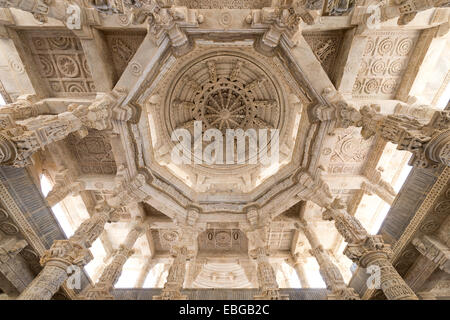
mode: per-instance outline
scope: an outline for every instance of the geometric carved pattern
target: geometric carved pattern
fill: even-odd
[[[96,92],[96,91],[83,49],[80,42],[77,37],[70,33],[63,32],[51,33],[47,33],[31,31],[24,31],[23,34],[30,49],[39,75],[44,78],[50,93],[54,96],[81,95],[87,92]]]
[[[326,155],[331,153],[330,162],[328,169],[328,172],[332,174],[359,174],[363,167],[365,161],[373,143],[373,138],[366,140],[362,138],[359,132],[359,129],[349,128],[348,129],[336,131],[336,141],[334,150],[327,148],[323,150],[323,154]]]
[[[93,129],[89,129],[89,133],[85,138],[81,139],[71,133],[66,140],[68,148],[70,149],[78,164],[82,174],[115,174],[117,170],[113,154],[111,145],[109,142],[109,134],[105,132]]]
[[[106,40],[109,50],[112,54],[112,58],[114,63],[114,67],[116,71],[116,75],[119,77],[123,72],[145,37],[145,33],[135,32],[131,33],[123,32],[111,32],[107,31],[109,32],[105,32],[105,36]]]
[[[343,32],[339,30],[335,31],[315,32],[304,32],[303,35],[307,43],[308,43],[318,60],[321,62],[322,66],[330,78],[333,79],[336,57],[338,56],[343,36]]]
[[[199,235],[198,239],[199,243],[199,250],[203,252],[205,251],[212,252],[225,252],[229,253],[236,252],[247,252],[247,240],[244,234],[238,229],[209,229]]]
[[[402,32],[375,32],[368,38],[365,50],[353,88],[353,98],[363,98],[373,96],[380,98],[390,99],[394,98],[402,77],[414,48],[417,41],[418,35],[418,31],[406,31]]]

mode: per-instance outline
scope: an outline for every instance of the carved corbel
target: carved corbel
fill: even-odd
[[[2,263],[6,262],[11,258],[15,256],[23,250],[28,244],[25,240],[21,239],[16,238],[18,237],[12,236],[5,236],[7,237],[0,238],[0,263]]]
[[[263,28],[267,29],[263,36],[255,44],[256,48],[262,53],[268,55],[272,55],[274,50],[279,44],[283,37],[290,47],[294,47],[297,41],[296,38],[300,33],[299,25],[302,20],[308,24],[314,24],[314,18],[310,12],[306,10],[305,5],[302,1],[290,0],[278,0],[273,3],[271,7],[267,7],[253,11],[246,17],[245,22],[251,25],[252,28]]]
[[[381,20],[384,21],[398,17],[397,24],[400,25],[406,25],[414,19],[418,12],[426,10],[433,8],[446,7],[450,6],[450,0],[393,0],[383,4],[380,8],[381,12]]]
[[[190,206],[186,209],[187,211],[186,220],[186,224],[190,226],[194,226],[198,220],[201,209],[195,206]]]
[[[148,25],[148,31],[152,34],[157,45],[160,45],[166,36],[169,38],[176,54],[180,55],[184,54],[191,49],[192,44],[185,32],[181,28],[192,27],[197,27],[204,20],[203,16],[198,14],[197,10],[189,9],[185,7],[171,5],[173,1],[159,1],[152,0],[145,3],[134,1],[129,1],[126,5],[132,9],[132,24],[141,24],[147,21]]]
[[[144,201],[148,197],[147,193],[142,189],[146,184],[146,176],[142,174],[138,174],[130,180],[125,179],[114,189],[112,198],[107,199],[107,203],[113,207],[116,208],[124,207],[132,203],[136,203]]]
[[[269,224],[270,222],[270,216],[261,213],[259,207],[256,205],[252,204],[243,209],[246,213],[247,219],[252,229],[263,227]]]
[[[35,19],[43,23],[47,22],[49,17],[60,21],[66,25],[66,27],[72,30],[79,30],[84,22],[87,21],[90,16],[86,16],[84,12],[86,8],[82,7],[75,3],[61,0],[0,0],[0,8],[15,8],[32,13]]]
[[[85,185],[83,182],[79,181],[73,176],[69,172],[69,170],[65,170],[58,172],[55,176],[55,183],[51,191],[47,194],[46,199],[48,206],[52,207],[61,201],[67,196],[71,194],[76,195],[81,191],[85,189]]]

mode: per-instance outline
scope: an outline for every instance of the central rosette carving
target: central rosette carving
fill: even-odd
[[[225,134],[227,129],[259,129],[264,128],[269,129],[278,127],[279,117],[279,106],[277,90],[267,74],[257,65],[250,61],[237,56],[217,56],[200,61],[192,65],[179,77],[172,93],[171,117],[173,128],[181,128],[192,129],[195,121],[202,121],[203,131],[213,128],[221,131]]]
[[[215,127],[220,130],[227,129],[245,128],[250,120],[255,117],[256,110],[252,107],[250,99],[246,95],[246,91],[242,88],[226,79],[221,80],[209,86],[202,92],[197,95],[195,105],[199,105],[199,114],[195,116],[196,120],[202,120],[207,128]]]

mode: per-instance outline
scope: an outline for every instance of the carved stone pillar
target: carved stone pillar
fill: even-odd
[[[381,236],[377,235],[369,235],[357,219],[347,213],[345,205],[340,199],[336,198],[333,202],[323,213],[323,219],[328,220],[334,220],[336,228],[348,244],[343,253],[357,264],[364,268],[371,266],[379,267],[380,273],[381,288],[388,300],[417,300],[417,297],[398,273],[392,265],[389,259],[392,253],[389,245],[385,244]]]
[[[87,128],[93,128],[99,130],[104,130],[112,127],[113,108],[117,101],[112,95],[105,95],[92,103],[88,106],[80,105],[75,105],[69,106],[69,111],[56,115],[42,115],[34,118],[30,118],[13,124],[9,124],[6,129],[0,130],[0,165],[10,165],[22,167],[32,163],[31,156],[40,149],[53,142],[61,140],[65,138],[71,133],[78,132],[84,137],[87,133]],[[114,113],[115,118],[123,118],[127,121],[131,116],[131,111],[125,116],[121,112],[116,110]]]
[[[144,230],[142,227],[134,227],[128,234],[124,242],[114,254],[111,262],[107,265],[98,281],[94,287],[88,289],[80,298],[87,300],[112,300],[114,299],[110,292],[114,285],[118,280],[122,272],[122,269],[128,258],[134,253],[133,248],[135,243]]]
[[[366,139],[374,135],[378,135],[387,141],[397,144],[397,149],[411,151],[414,156],[409,164],[420,167],[426,167],[441,163],[450,167],[450,111],[436,111],[428,124],[423,125],[416,119],[410,116],[394,114],[395,115],[383,115],[379,113],[380,105],[363,106],[359,111],[343,102],[336,104],[339,126],[343,127],[354,126],[361,127],[361,135]]]
[[[259,247],[249,252],[252,258],[256,259],[257,269],[257,276],[259,285],[260,293],[258,296],[254,296],[256,300],[281,300],[282,298],[279,291],[279,287],[276,280],[276,275],[274,270],[269,261],[268,256],[267,250],[263,247]]]
[[[154,296],[153,299],[156,300],[186,300],[187,296],[181,294],[181,292],[185,278],[186,268],[186,262],[192,258],[193,252],[189,251],[185,245],[181,247],[176,247],[172,248],[172,254],[174,258],[173,262],[169,269],[167,279],[160,296]]]
[[[310,288],[310,285],[305,272],[304,266],[306,262],[306,259],[302,257],[298,254],[297,253],[294,257],[293,255],[293,261],[292,265],[296,273],[301,285],[301,288]]]
[[[51,248],[41,257],[41,262],[43,269],[39,274],[21,294],[17,300],[49,300],[58,291],[60,287],[69,276],[68,272],[73,271],[73,266],[81,268],[94,258],[89,250],[94,241],[98,238],[103,231],[106,223],[111,217],[113,213],[113,209],[108,206],[98,205],[93,216],[84,221],[75,232],[73,236],[66,240],[55,240]]]
[[[266,230],[265,226],[269,221],[267,217],[261,217],[259,213],[255,208],[252,207],[247,209],[247,218],[252,227],[250,230],[244,230],[249,243],[249,257],[256,261],[257,268],[256,272],[260,294],[254,297],[257,300],[279,300],[286,299],[286,297],[280,294],[275,272],[268,259],[269,253],[266,242]]]
[[[309,242],[312,249],[310,252],[316,259],[320,268],[320,273],[328,289],[331,293],[328,295],[328,299],[333,300],[359,300],[360,298],[353,288],[349,288],[346,284],[338,267],[333,262],[330,257],[328,252],[324,250],[315,233],[304,222],[304,226],[303,230],[305,235]]]

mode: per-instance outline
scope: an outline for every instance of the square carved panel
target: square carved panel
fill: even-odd
[[[81,174],[115,174],[117,170],[110,142],[108,133],[91,129],[90,129],[88,134],[85,138],[81,139],[71,133],[66,140],[67,144],[79,166]]]
[[[96,91],[83,49],[79,40],[76,36],[68,32],[53,32],[31,31],[23,31],[22,35],[30,51],[36,66],[38,73],[46,83],[49,91],[52,96],[82,95],[88,92],[94,92]]]
[[[385,99],[393,99],[395,96],[408,63],[417,41],[419,32],[417,31],[385,32],[377,31],[371,34],[368,38],[365,50],[359,68],[358,74],[353,87],[353,98],[368,98],[375,97]]]

